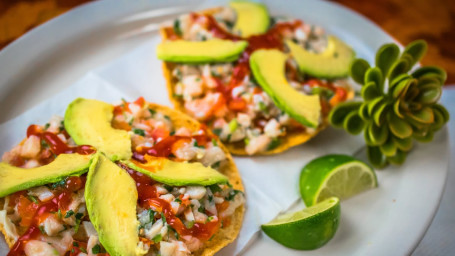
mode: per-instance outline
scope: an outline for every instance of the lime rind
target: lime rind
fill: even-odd
[[[334,196],[342,200],[346,199],[377,186],[377,178],[373,169],[366,164],[355,159],[354,161],[343,164],[332,170],[326,177],[315,194],[312,204],[313,205],[326,199]],[[350,180],[355,180],[354,183],[348,181]],[[368,169],[368,173],[364,171]]]
[[[287,247],[300,250],[311,250],[319,248],[331,240],[337,231],[341,214],[341,208],[338,198],[332,197],[320,203],[297,212],[282,214],[270,222],[261,226],[262,230],[271,238],[277,242]]]
[[[278,216],[273,220],[265,225],[265,226],[285,224],[289,224],[300,221],[326,211],[332,208],[338,204],[340,200],[336,197],[332,197],[320,203],[296,212],[285,213]]]

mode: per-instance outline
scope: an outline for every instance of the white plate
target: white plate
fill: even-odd
[[[150,24],[173,18],[178,14],[226,3],[222,1],[153,1],[100,1],[79,7],[31,31],[0,52],[0,108],[3,110],[0,115],[1,123],[19,114],[66,87],[89,71],[111,61],[153,37],[157,37],[156,26]],[[343,202],[341,225],[334,239],[324,247],[318,250],[307,252],[288,250],[262,235],[245,251],[245,255],[278,255],[405,255],[410,254],[422,237],[430,223],[437,208],[443,190],[448,164],[448,133],[446,129],[436,135],[433,143],[416,147],[409,156],[405,165],[399,168],[391,168],[378,172],[379,188]],[[274,15],[284,15],[300,18],[309,23],[319,25],[341,38],[354,47],[358,55],[371,62],[374,58],[374,53],[381,44],[393,41],[391,37],[368,20],[353,12],[336,4],[320,1],[278,1],[264,1]],[[157,77],[156,83],[163,83],[160,70],[153,70]],[[23,132],[26,127],[18,127],[18,132]],[[222,255],[229,255],[229,251],[224,250]],[[7,255],[4,250],[0,255]],[[315,143],[322,138],[316,138]]]

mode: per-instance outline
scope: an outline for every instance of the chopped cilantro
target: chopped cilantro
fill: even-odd
[[[76,224],[74,228],[75,233],[77,233],[79,229],[82,217],[83,217],[83,213],[78,213],[75,215],[76,219]]]
[[[154,243],[158,243],[162,240],[162,236],[163,235],[159,234],[157,235],[152,239]]]
[[[145,131],[143,129],[133,128],[133,133],[141,136],[145,136]]]
[[[213,197],[214,196],[210,195],[208,197],[209,202],[212,202],[213,201]]]
[[[208,241],[211,241],[215,235],[212,235],[209,239]]]
[[[232,201],[238,193],[242,193],[241,191],[237,190],[233,190],[228,194],[229,195],[225,197],[225,200],[230,201]]]
[[[149,222],[153,223],[154,219],[155,213],[152,209],[148,209],[149,221]]]
[[[173,189],[173,187],[169,185],[163,184],[165,185],[163,185],[165,189],[169,192],[171,192]]]
[[[229,134],[228,135],[226,141],[229,142],[230,142],[231,136],[233,135]]]
[[[45,131],[46,130],[50,127],[50,123],[46,123],[44,127]]]
[[[39,203],[38,199],[34,196],[30,195],[28,195],[28,199],[34,203]]]
[[[216,139],[212,138],[212,142],[213,146],[218,146]]]
[[[221,128],[216,128],[212,130],[214,134],[216,134],[218,136],[221,134],[222,130]]]
[[[134,120],[134,118],[130,118],[132,119],[127,123],[131,126],[133,124]]]
[[[259,104],[259,109],[265,113],[268,114],[268,111],[267,106],[264,102],[260,101]]]
[[[221,75],[214,71],[211,71],[211,76],[214,77],[218,78],[222,76]]]
[[[43,234],[45,234],[45,231],[44,227],[40,225],[39,228],[40,232]]]
[[[182,202],[180,198],[176,198],[174,201],[181,204]]]
[[[60,220],[62,217],[62,213],[60,209],[58,209],[58,216]]]
[[[198,211],[205,214],[205,210],[204,206],[201,205],[198,209]]]
[[[232,22],[225,20],[224,22],[227,28],[232,29],[234,26],[234,22]]]
[[[202,145],[199,145],[197,141],[198,140],[195,140],[193,146],[195,147],[202,148],[206,148]]]
[[[280,145],[281,141],[279,138],[273,138],[271,142],[269,144],[267,148],[267,150],[271,150],[274,149]]]
[[[97,254],[101,252],[101,248],[99,244],[96,244],[96,245],[92,247],[92,252],[93,254]]]
[[[249,138],[245,138],[244,141],[245,145],[248,145],[250,143],[250,139]]]
[[[214,184],[212,185],[209,186],[209,187],[212,192],[213,193],[220,192],[223,190],[218,186],[220,185]]]
[[[74,242],[73,240],[73,246],[75,247],[79,247],[79,246],[78,242]]]
[[[171,120],[169,116],[168,115],[164,115],[164,118],[168,120]]]
[[[175,130],[174,130],[170,132],[170,136],[176,135],[175,134]]]
[[[219,168],[221,161],[218,161],[214,163],[211,167],[211,168],[215,169]]]
[[[79,248],[81,252],[86,253],[87,253],[86,249],[82,247]]]
[[[166,223],[167,223],[166,218],[163,212],[161,212],[161,219],[163,220],[163,224]]]
[[[175,21],[174,19],[173,29],[175,33],[179,36],[183,35],[182,34],[182,32],[180,26],[180,21],[181,20],[177,19]]]
[[[173,93],[173,95],[172,95],[174,98],[182,100],[183,99],[183,95],[179,94]]]
[[[41,140],[40,143],[42,148],[49,148],[49,147],[48,143],[44,140]]]
[[[70,210],[66,212],[65,218],[68,218],[72,216],[73,214],[74,216],[74,211],[72,210]]]
[[[211,222],[214,218],[214,216],[210,216],[207,218],[207,222]]]
[[[200,77],[196,77],[195,80],[197,82],[201,81],[201,78]]]
[[[156,113],[156,111],[152,109],[148,109],[148,110],[153,117]]]
[[[56,188],[65,186],[66,182],[66,181],[67,180],[63,179],[59,181],[55,183],[54,182],[51,186],[51,189],[56,189]]]
[[[77,220],[83,219],[81,218],[85,215],[82,213],[77,213],[75,216]]]

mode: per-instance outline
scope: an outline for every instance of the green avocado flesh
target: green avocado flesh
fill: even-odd
[[[112,128],[111,123],[113,116],[113,111],[114,107],[110,104],[101,101],[81,98],[78,98],[68,105],[65,115],[64,122],[65,129],[68,133],[78,145],[90,145],[102,152],[113,161],[123,159],[130,159],[132,155],[131,146],[131,138],[127,131]]]
[[[228,178],[214,169],[205,166],[197,162],[193,163],[177,162],[172,161],[165,158],[154,158],[148,160],[147,164],[141,164],[137,162],[126,161],[122,162],[131,168],[148,176],[157,181],[167,185],[176,186],[197,185],[206,186],[215,184],[228,182]]]
[[[234,9],[237,15],[236,21],[234,25],[234,31],[239,31],[242,37],[249,37],[249,36],[261,34],[266,32],[270,24],[270,19],[269,14],[265,5],[264,4],[247,1],[237,0],[239,1],[232,1],[229,3],[230,7]]]
[[[231,62],[237,60],[248,44],[246,41],[236,41],[217,39],[212,39],[204,41],[191,41],[179,40],[162,42],[157,47],[156,52],[159,59],[170,62],[199,63],[224,62]]]
[[[138,196],[137,189],[134,181],[126,171],[119,167],[101,154],[97,154],[94,158],[90,166],[85,189],[85,196],[88,214],[98,234],[100,242],[111,256],[124,256],[143,255],[138,251],[137,246],[139,241],[138,232],[139,223],[136,214],[136,208]]]
[[[6,163],[0,163],[0,198],[15,192],[43,185],[57,182],[68,176],[78,176],[88,171],[88,169],[92,155],[66,154],[60,154],[54,161],[46,165],[34,168],[29,168],[29,169],[12,166]]]
[[[250,58],[250,65],[253,75],[260,85],[278,107],[303,125],[314,128],[318,127],[321,113],[321,109],[319,95],[306,95],[294,89],[287,81],[285,75],[285,64],[287,57],[287,55],[278,50],[258,50],[253,53]]]
[[[349,68],[351,63],[355,57],[355,52],[346,44],[334,36],[328,36],[328,41],[326,50],[319,54],[308,51],[299,45],[290,40],[286,41],[286,45],[289,47],[291,54],[296,61],[301,71],[315,77],[332,79],[331,78],[347,77],[349,73]]]

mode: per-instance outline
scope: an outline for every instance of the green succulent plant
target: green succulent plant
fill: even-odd
[[[398,46],[392,43],[383,45],[377,52],[375,60],[375,67],[371,67],[365,59],[355,59],[352,63],[350,69],[350,76],[358,83],[362,85],[360,93],[363,101],[346,102],[338,105],[332,110],[329,116],[329,121],[334,127],[343,128],[351,134],[358,134],[363,131],[366,144],[368,158],[371,164],[378,168],[384,168],[388,163],[400,165],[405,161],[407,154],[412,148],[414,139],[420,142],[428,142],[432,140],[434,133],[440,129],[449,119],[449,113],[443,106],[437,103],[442,93],[442,87],[446,79],[446,72],[441,68],[434,66],[421,67],[410,73],[411,69],[425,54],[427,47],[426,41],[418,40],[407,45],[401,54]]]

